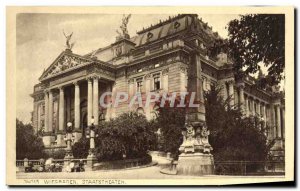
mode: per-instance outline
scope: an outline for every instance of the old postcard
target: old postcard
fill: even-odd
[[[7,185],[14,185],[162,185],[220,185],[294,181],[294,7],[7,7]]]

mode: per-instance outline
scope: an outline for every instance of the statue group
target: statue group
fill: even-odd
[[[179,149],[180,153],[193,153],[197,152],[200,153],[204,153],[209,154],[212,149],[212,148],[208,141],[208,136],[210,133],[205,124],[205,123],[202,124],[197,127],[194,128],[191,124],[187,123],[185,125],[185,129],[182,133],[183,137],[183,142]]]
[[[128,39],[130,38],[127,27],[130,17],[131,19],[131,14],[127,15],[128,16],[124,15],[123,14],[122,23],[120,27],[119,27],[121,30],[121,32],[117,30],[115,31],[117,32],[119,36],[118,35],[117,39],[121,39],[123,38]]]

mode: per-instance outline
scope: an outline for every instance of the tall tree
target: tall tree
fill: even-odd
[[[210,142],[213,148],[213,153],[216,161],[233,160],[262,161],[267,159],[269,153],[269,149],[273,146],[273,141],[267,142],[267,138],[265,134],[267,128],[262,128],[262,122],[256,117],[247,117],[243,116],[239,109],[235,109],[228,107],[227,108],[229,99],[224,101],[220,94],[220,88],[213,89],[205,94],[206,118],[207,125],[211,132],[210,137],[209,135]]]
[[[41,138],[35,135],[34,130],[31,124],[25,124],[17,119],[16,122],[16,158],[18,159],[22,159],[26,158],[31,159],[38,159],[43,158],[47,156],[44,152],[44,146],[43,142]]]
[[[234,61],[235,70],[237,73],[243,71],[244,74],[253,74],[259,71],[261,62],[267,69],[267,75],[261,80],[267,84],[272,85],[278,84],[284,77],[283,73],[285,66],[285,16],[282,14],[251,14],[247,15],[243,15],[238,19],[233,20],[229,23],[228,32],[229,36],[228,43],[229,52]]]

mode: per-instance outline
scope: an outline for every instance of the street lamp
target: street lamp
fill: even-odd
[[[261,124],[263,131],[264,129],[264,133],[267,137],[268,133],[266,127],[266,122],[264,118],[262,116],[261,119]]]
[[[70,159],[74,158],[73,155],[71,146],[72,138],[72,123],[70,122],[67,123],[66,136],[67,146],[66,150],[65,159]]]
[[[89,132],[88,132],[86,137],[90,139],[90,146],[89,153],[87,157],[87,167],[88,169],[92,169],[93,168],[93,164],[97,162],[97,159],[95,155],[95,139],[94,141],[95,135],[95,128],[94,121],[95,123],[94,116],[92,116],[91,120],[90,118],[91,125],[89,127]]]
[[[89,157],[95,157],[95,152],[94,154],[95,146],[95,128],[94,121],[95,123],[94,116],[92,116],[91,121],[90,119],[91,124],[89,128],[89,131],[86,137],[90,139],[90,146],[89,153]]]

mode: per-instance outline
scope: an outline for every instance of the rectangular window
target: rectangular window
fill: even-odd
[[[153,74],[154,84],[154,90],[160,90],[161,86],[161,82],[159,81],[161,81],[160,76],[160,74],[155,74],[154,76]]]
[[[142,78],[140,78],[136,80],[137,88],[137,92],[142,92],[143,81]]]

